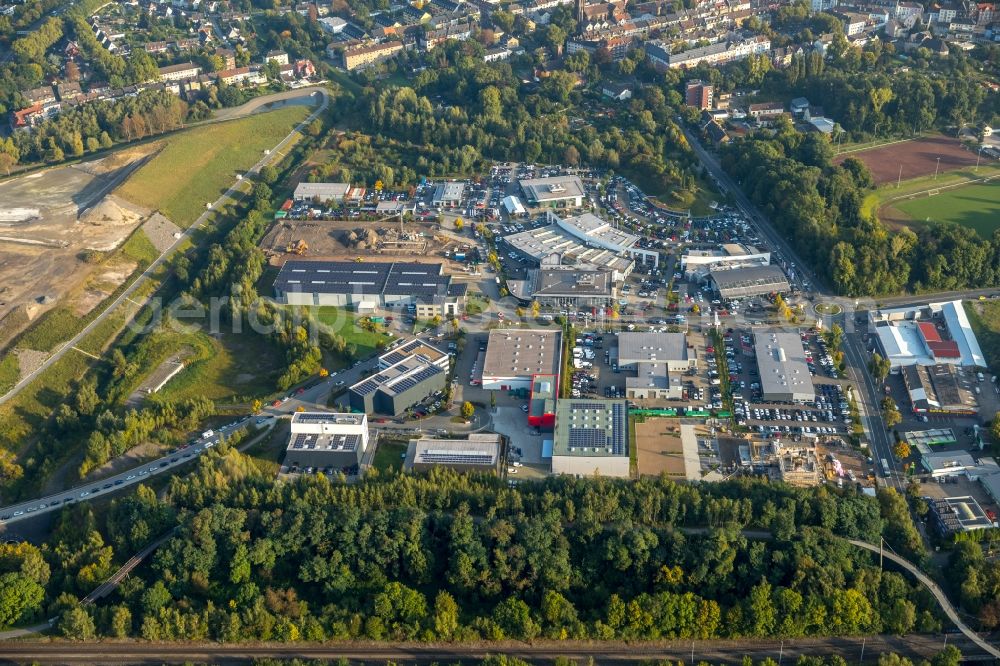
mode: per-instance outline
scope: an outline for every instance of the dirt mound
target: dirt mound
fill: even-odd
[[[163,145],[161,141],[117,150],[106,158],[80,163],[74,167],[91,174],[100,175],[115,171],[138,160],[146,157],[161,149]]]
[[[84,213],[78,221],[82,224],[97,226],[131,226],[137,224],[144,216],[143,212],[137,207],[124,201],[110,194]]]

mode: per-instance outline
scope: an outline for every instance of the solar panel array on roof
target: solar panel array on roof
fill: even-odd
[[[372,393],[378,389],[380,385],[380,381],[378,381],[379,376],[375,375],[367,380],[352,387],[352,390],[360,395],[366,396]]]
[[[423,381],[443,371],[435,366],[426,366],[409,376],[405,377],[399,381],[391,384],[388,388],[394,393],[398,394],[406,391]]]
[[[447,294],[451,283],[451,277],[443,274],[442,264],[431,264],[388,262],[359,262],[290,260],[285,262],[274,282],[275,290],[281,292],[299,291],[316,293],[389,294],[405,294],[419,296]]]
[[[612,432],[612,452],[616,455],[622,455],[625,453],[626,415],[626,410],[624,405],[616,403],[612,405],[612,421],[613,425]]]
[[[605,448],[608,444],[608,437],[605,429],[593,428],[572,428],[568,434],[568,445],[573,448]]]
[[[423,463],[450,464],[475,465],[485,465],[489,466],[495,464],[495,457],[487,452],[475,451],[427,451],[416,454],[416,462]]]

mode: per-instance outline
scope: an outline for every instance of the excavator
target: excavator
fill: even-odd
[[[291,242],[287,244],[286,249],[287,253],[295,254],[300,256],[306,254],[309,248],[305,241],[300,239],[296,242]]]

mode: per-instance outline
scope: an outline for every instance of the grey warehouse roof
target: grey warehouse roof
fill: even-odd
[[[787,292],[790,286],[784,273],[778,266],[770,265],[739,268],[712,270],[709,275],[723,297],[734,297],[763,294],[773,292]]]
[[[520,377],[538,374],[559,375],[560,343],[560,332],[553,330],[507,329],[495,329],[490,331],[486,354],[483,365],[483,377]]]
[[[811,375],[806,360],[802,340],[798,334],[764,330],[755,332],[755,348],[762,390],[765,397],[777,394],[795,394],[805,400],[815,395]]]
[[[577,176],[553,176],[544,178],[520,180],[520,185],[528,199],[535,202],[556,201],[585,196],[583,184]]]
[[[610,297],[612,293],[612,286],[611,273],[606,271],[582,270],[571,270],[547,267],[531,271],[531,278],[533,282],[533,297],[599,297],[603,296]]]
[[[653,361],[684,360],[688,359],[688,348],[685,335],[680,333],[623,332],[618,336],[619,346],[619,364],[626,364],[638,362]]]
[[[573,399],[557,401],[553,451],[553,456],[574,456],[593,457],[628,456],[628,414],[626,400],[589,400]]]

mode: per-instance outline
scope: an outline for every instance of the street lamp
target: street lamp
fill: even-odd
[[[974,171],[976,173],[978,173],[978,169],[981,157],[981,154],[984,147],[985,146],[981,145],[980,146],[977,151],[977,160],[976,165]]]
[[[940,162],[941,157],[937,157],[934,179],[935,180],[937,179]]]

